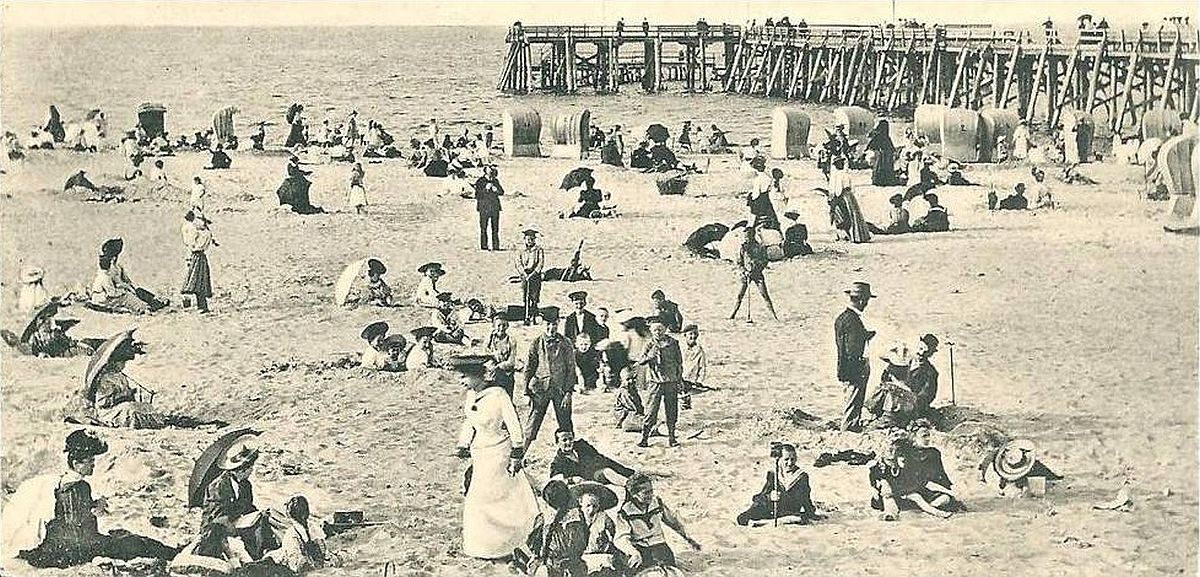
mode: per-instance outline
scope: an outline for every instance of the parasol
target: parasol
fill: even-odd
[[[334,302],[336,306],[341,306],[345,304],[356,280],[360,277],[368,259],[360,259],[350,263],[344,268],[334,286]]]
[[[116,350],[123,344],[133,339],[133,333],[137,328],[131,328],[116,334],[105,341],[96,351],[90,359],[84,377],[83,386],[85,390],[89,389],[104,367],[109,361]]]
[[[35,311],[31,319],[21,335],[20,341],[27,344],[41,322],[56,315],[59,309],[59,303],[57,299],[52,299]]]
[[[188,507],[200,507],[203,503],[204,495],[208,486],[218,474],[217,464],[233,444],[240,439],[248,435],[258,436],[262,432],[249,428],[237,428],[224,433],[202,452],[195,462],[188,486]]]
[[[667,127],[661,124],[656,123],[648,126],[646,130],[646,135],[648,139],[657,143],[665,143],[669,138],[669,131]]]
[[[580,186],[585,182],[593,178],[593,169],[585,167],[579,167],[572,170],[565,175],[560,187],[561,190],[568,190]]]

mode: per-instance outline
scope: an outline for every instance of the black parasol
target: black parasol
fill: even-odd
[[[593,169],[585,167],[579,167],[572,170],[566,174],[559,189],[568,190],[580,186],[585,182],[593,179]]]
[[[646,132],[647,139],[657,143],[665,143],[669,138],[669,131],[667,127],[661,124],[656,123],[648,126]]]
[[[188,486],[188,507],[198,507],[203,505],[204,496],[208,486],[216,477],[219,471],[216,466],[233,444],[239,439],[247,435],[258,435],[262,432],[249,428],[237,428],[224,433],[202,452],[195,462]]]

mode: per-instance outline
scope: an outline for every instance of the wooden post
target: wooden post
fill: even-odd
[[[1089,72],[1088,89],[1088,95],[1086,105],[1086,111],[1090,113],[1095,111],[1099,79],[1099,73],[1101,65],[1104,61],[1105,52],[1107,45],[1107,39],[1100,43],[1093,61],[1091,70]]]
[[[985,72],[987,61],[986,52],[992,49],[990,42],[977,56],[978,61],[977,68],[973,81],[973,85],[968,96],[966,106],[972,109],[977,109],[980,107],[979,96],[982,82]]]
[[[911,59],[914,53],[916,44],[916,38],[914,34],[907,49],[900,59],[892,86],[892,90],[886,101],[886,108],[889,112],[895,109],[897,105],[896,102],[899,97],[904,78],[907,74]]]
[[[1123,124],[1125,115],[1132,97],[1133,83],[1140,64],[1140,58],[1142,42],[1141,41],[1141,31],[1138,34],[1138,41],[1133,53],[1129,58],[1129,65],[1126,72],[1125,83],[1124,89],[1120,99],[1120,105],[1113,116],[1113,132],[1119,132]]]
[[[968,45],[963,45],[961,50],[955,71],[949,95],[947,99],[947,104],[952,107],[956,106],[959,88],[962,82],[967,69],[967,63],[970,57],[972,50]]]
[[[1173,100],[1171,89],[1174,83],[1174,76],[1180,53],[1180,35],[1177,35],[1174,41],[1173,46],[1164,77],[1164,90],[1158,102],[1159,107],[1166,107],[1169,101]],[[1181,103],[1181,109],[1187,102]]]
[[[1046,68],[1047,62],[1052,45],[1048,41],[1042,53],[1034,70],[1032,86],[1029,92],[1027,109],[1025,112],[1025,118],[1028,122],[1032,120],[1036,107],[1037,97],[1040,90],[1041,81],[1046,72]]]
[[[653,61],[654,71],[653,84],[652,91],[657,93],[663,90],[663,44],[661,36],[657,36],[654,40],[653,44],[654,48],[654,63]]]
[[[698,40],[699,66],[699,72],[700,76],[699,80],[700,90],[706,92],[710,89],[709,80],[709,75],[707,57],[707,43],[704,37],[700,36]]]
[[[1057,106],[1048,111],[1049,124],[1053,126],[1057,124],[1061,116],[1061,112],[1069,102],[1074,107],[1078,99],[1077,94],[1071,94],[1072,84],[1075,77],[1078,64],[1080,58],[1079,53],[1079,42],[1077,41],[1072,49],[1067,65],[1067,70],[1064,76],[1064,84],[1062,88],[1062,93]],[[1057,78],[1054,82],[1057,89]]]
[[[877,55],[875,66],[875,74],[868,95],[867,104],[874,107],[879,101],[881,95],[880,92],[883,85],[887,62],[890,56],[894,46],[894,32],[883,51]]]
[[[842,65],[847,49],[845,45],[846,42],[844,38],[842,43],[836,50],[831,63],[827,68],[827,76],[822,90],[820,96],[820,101],[827,101],[829,97],[835,93],[835,88],[840,79],[835,77],[836,72],[841,69]]]
[[[1021,56],[1021,48],[1023,33],[1018,33],[1017,42],[1011,53],[1008,67],[999,101],[998,107],[1004,108],[1008,105],[1011,87],[1016,79]]]
[[[566,89],[567,93],[575,93],[577,88],[576,67],[576,46],[569,28],[566,34],[564,46],[565,50],[565,65],[564,70],[566,77]]]
[[[805,65],[808,63],[809,55],[809,42],[806,40],[798,50],[796,54],[790,85],[787,91],[787,99],[795,98],[797,90],[800,85],[800,81],[802,77],[802,72],[807,73]]]

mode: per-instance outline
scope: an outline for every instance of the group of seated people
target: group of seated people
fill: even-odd
[[[940,203],[938,196],[931,192],[927,192],[922,197],[928,206],[927,213],[914,221],[910,222],[910,215],[908,210],[903,207],[907,201],[904,194],[894,194],[888,199],[892,207],[889,212],[887,225],[881,227],[871,223],[867,223],[868,228],[872,234],[881,235],[892,235],[919,232],[945,232],[949,230],[949,222],[947,210]]]
[[[39,475],[23,481],[6,506],[3,526],[7,557],[20,559],[37,568],[67,568],[86,564],[99,557],[121,560],[148,559],[168,561],[172,573],[201,573],[209,575],[293,575],[324,566],[329,558],[322,526],[311,514],[307,499],[299,494],[287,500],[283,511],[258,509],[250,479],[259,451],[248,442],[256,433],[248,432],[232,440],[227,446],[213,446],[220,453],[198,481],[202,483],[189,496],[189,505],[203,509],[198,538],[180,548],[121,529],[100,532],[98,516],[110,513],[109,499],[95,495],[89,479],[95,471],[97,458],[109,452],[108,444],[95,433],[81,429],[68,434],[65,443],[65,470]]]
[[[1004,210],[1053,209],[1059,206],[1054,199],[1051,190],[1045,180],[1045,172],[1037,167],[1031,167],[1031,174],[1035,183],[1035,196],[1032,205],[1026,194],[1027,190],[1024,182],[1015,183],[1013,192],[1001,200],[994,190],[989,190],[987,197],[988,210]]]
[[[560,218],[585,218],[589,219],[610,218],[618,216],[617,207],[611,200],[611,193],[603,191],[595,187],[595,180],[594,176],[589,175],[578,188],[578,194],[576,200],[569,209],[560,212]]]
[[[493,138],[491,126],[486,126],[485,131],[472,134],[469,128],[465,128],[462,134],[455,139],[448,134],[442,135],[439,142],[432,137],[422,140],[415,138],[410,139],[408,155],[409,167],[421,170],[428,177],[442,177],[464,175],[468,169],[485,167],[491,164],[491,142]]]

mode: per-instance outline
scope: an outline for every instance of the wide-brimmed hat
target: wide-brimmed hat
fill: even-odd
[[[102,455],[108,451],[108,445],[94,433],[83,429],[79,429],[74,431],[67,436],[65,442],[64,452],[67,453],[69,459],[75,460]]]
[[[231,471],[242,469],[252,464],[257,460],[259,453],[258,449],[254,446],[253,441],[257,435],[248,433],[233,441],[229,447],[221,456],[217,463],[217,467],[222,470]]]
[[[603,484],[589,481],[584,481],[570,488],[577,501],[585,494],[594,495],[597,499],[601,511],[605,511],[614,507],[618,504],[618,498],[615,492],[611,489]]]
[[[389,329],[388,323],[384,321],[377,321],[369,324],[361,331],[361,338],[369,342],[388,333]]]
[[[39,324],[47,319],[55,316],[58,312],[60,308],[60,301],[55,297],[37,309],[32,316],[22,333],[21,338],[21,342],[28,342],[36,330]]]
[[[386,266],[379,260],[374,258],[369,258],[367,261],[367,267],[369,274],[376,275],[381,275],[386,274],[387,270]]]
[[[690,323],[685,325],[681,329],[681,334],[684,334],[693,332],[698,333],[699,331],[698,327],[695,323]]]
[[[904,199],[904,195],[897,193],[889,197],[889,203],[892,204],[903,203]]]
[[[124,346],[134,345],[133,334],[136,328],[132,328],[120,332],[107,339],[92,356],[85,371],[83,387],[89,388],[118,350]],[[135,353],[137,349],[135,344]]]
[[[573,301],[586,300],[589,294],[585,291],[579,290],[581,291],[573,291],[567,295],[569,300]]]
[[[536,237],[540,233],[535,229],[529,228],[522,230],[522,234],[526,236]]]
[[[437,331],[436,327],[428,326],[423,326],[411,330],[410,333],[417,339],[427,338],[433,336]]]
[[[543,488],[541,492],[542,497],[555,511],[561,511],[574,505],[576,501],[573,493],[566,483],[557,479],[548,482]]]
[[[623,327],[629,329],[646,327],[648,323],[646,318],[641,316],[633,316],[622,320],[618,323]]]
[[[437,293],[436,298],[439,303],[449,303],[453,301],[453,296],[451,292],[445,291]]]
[[[1029,474],[1033,468],[1036,460],[1035,455],[1035,446],[1032,441],[1025,439],[1016,439],[1004,445],[996,454],[994,463],[997,474],[1005,480],[1014,481],[1022,478]]]
[[[445,274],[442,263],[437,262],[429,262],[418,267],[417,272],[422,274],[426,274],[431,270],[436,272],[440,274]]]
[[[850,287],[844,290],[845,293],[851,296],[865,296],[869,298],[873,298],[877,296],[872,293],[870,284],[869,283],[858,281],[860,282],[853,282]]]
[[[543,307],[539,310],[539,314],[544,321],[549,322],[555,322],[559,320],[560,316],[560,309],[555,306],[546,306],[548,307]]]
[[[44,276],[44,270],[38,267],[27,267],[21,271],[20,277],[21,283],[29,284],[43,280]]]
[[[486,364],[493,359],[492,355],[480,353],[459,353],[446,358],[443,363],[446,368],[464,375],[483,376],[486,371]]]
[[[119,238],[116,238],[107,240],[101,245],[100,256],[105,257],[113,257],[119,255],[123,249],[123,239]]]

